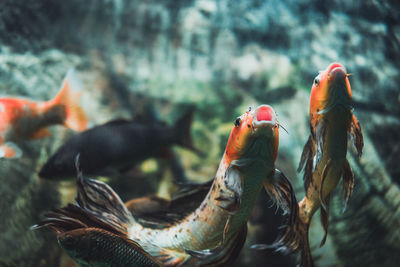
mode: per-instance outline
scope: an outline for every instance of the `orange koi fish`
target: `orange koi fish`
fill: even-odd
[[[149,221],[140,217],[133,206],[135,202],[129,201],[129,208],[123,204],[118,196],[112,189],[102,182],[84,178],[78,174],[78,186],[77,205],[70,205],[47,214],[47,218],[33,228],[45,226],[58,229],[62,229],[66,232],[78,229],[99,228],[132,240],[158,261],[167,266],[189,266],[198,265],[229,266],[237,256],[245,241],[247,232],[247,222],[258,195],[263,187],[283,210],[290,214],[291,221],[298,216],[298,208],[295,196],[289,180],[279,171],[274,167],[278,151],[279,126],[275,113],[269,105],[262,105],[254,110],[250,110],[236,119],[221,162],[213,182],[201,203],[194,210],[177,208],[175,219],[169,222]],[[154,207],[157,212],[169,203],[154,198],[147,202],[149,207]],[[179,201],[172,201],[171,206],[178,202],[180,207],[191,202],[191,197],[185,196]],[[113,248],[118,244],[110,243],[108,247]],[[166,213],[174,213],[173,209]],[[197,191],[195,198],[200,195]]]
[[[51,135],[47,127],[56,124],[64,124],[65,126],[77,131],[83,130],[87,128],[87,120],[83,110],[78,103],[80,93],[80,83],[75,73],[71,70],[67,74],[62,84],[60,91],[54,99],[44,102],[37,102],[26,99],[18,98],[0,98],[0,158],[19,158],[23,153],[16,143],[23,140],[41,138]]]
[[[346,158],[348,137],[350,133],[359,156],[361,156],[363,147],[363,138],[359,122],[353,113],[351,89],[346,69],[340,63],[332,63],[325,71],[321,71],[314,80],[311,91],[310,104],[310,125],[311,133],[302,153],[298,169],[299,172],[304,168],[304,183],[306,195],[299,203],[299,221],[281,240],[281,244],[295,251],[300,249],[302,253],[301,266],[314,266],[309,246],[308,233],[310,222],[315,212],[321,207],[321,220],[325,233],[320,245],[323,246],[326,240],[328,228],[329,208],[330,196],[342,177],[343,179],[343,193],[345,201],[344,211],[352,194],[354,183],[354,176]]]

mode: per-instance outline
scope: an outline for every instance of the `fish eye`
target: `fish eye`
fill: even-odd
[[[318,86],[320,82],[320,79],[319,74],[314,80],[314,82],[313,82],[315,86]]]
[[[235,127],[238,127],[240,125],[241,121],[240,117],[236,118],[236,120],[234,122]]]

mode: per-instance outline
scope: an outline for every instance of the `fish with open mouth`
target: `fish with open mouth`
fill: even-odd
[[[199,206],[187,213],[180,210],[181,218],[166,222],[145,222],[135,213],[135,209],[128,209],[113,190],[103,182],[84,178],[78,174],[78,193],[75,205],[70,204],[66,207],[54,211],[46,215],[45,219],[33,228],[46,226],[67,231],[78,229],[98,228],[121,236],[134,241],[159,262],[167,266],[179,266],[188,264],[228,266],[236,259],[244,243],[247,233],[247,222],[258,195],[263,187],[271,197],[288,215],[289,226],[298,215],[298,205],[290,182],[279,170],[275,169],[275,161],[278,153],[279,127],[275,113],[271,106],[261,105],[255,109],[248,111],[236,119],[216,175],[208,192]]]
[[[24,140],[35,139],[50,136],[50,131],[46,128],[51,125],[62,124],[69,128],[77,131],[81,131],[87,129],[87,119],[83,110],[79,105],[79,100],[81,93],[81,84],[74,70],[70,70],[65,77],[59,92],[52,100],[41,102],[20,98],[0,98],[0,158],[18,158],[22,156],[22,151],[17,143]]]
[[[111,121],[102,125],[97,126],[72,137],[63,144],[48,160],[40,170],[39,175],[42,178],[53,179],[73,177],[75,174],[75,168],[73,163],[76,156],[80,154],[80,165],[83,172],[89,175],[108,175],[117,174],[132,167],[139,162],[151,157],[173,156],[170,148],[174,143],[200,154],[202,153],[193,146],[190,131],[192,121],[195,108],[191,107],[181,118],[177,120],[173,126],[169,126],[165,123],[160,121],[148,122],[120,119]]]
[[[327,238],[330,197],[342,177],[343,181],[343,194],[345,202],[343,211],[345,210],[351,196],[354,185],[354,176],[346,157],[349,133],[352,138],[359,157],[361,156],[363,148],[363,137],[359,122],[353,113],[351,88],[346,69],[340,63],[332,63],[314,79],[311,91],[310,102],[310,136],[304,147],[299,164],[298,171],[304,170],[304,186],[307,194],[299,203],[299,220],[286,233],[280,240],[280,244],[292,251],[301,250],[301,266],[314,266],[309,246],[308,233],[311,220],[316,211],[321,208],[320,215],[325,234],[319,246],[323,246]]]

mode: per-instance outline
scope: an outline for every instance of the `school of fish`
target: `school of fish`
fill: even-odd
[[[359,157],[363,152],[363,139],[360,124],[353,113],[352,95],[348,71],[340,63],[332,63],[315,78],[311,89],[309,114],[310,135],[305,145],[299,162],[298,171],[304,170],[305,197],[298,202],[290,181],[275,165],[278,153],[280,125],[273,107],[265,104],[250,109],[235,120],[217,171],[214,178],[207,183],[185,185],[169,200],[155,196],[143,196],[124,203],[115,191],[105,183],[97,180],[85,178],[84,175],[116,175],[151,157],[172,158],[171,146],[178,145],[195,152],[199,156],[204,155],[193,145],[190,130],[193,118],[194,108],[190,108],[171,127],[161,121],[152,121],[116,119],[87,130],[88,119],[79,103],[83,88],[74,70],[68,72],[57,95],[52,100],[41,102],[19,98],[0,98],[0,158],[17,159],[23,156],[23,142],[51,135],[48,126],[60,124],[81,133],[74,135],[51,156],[38,173],[41,178],[52,179],[69,178],[76,175],[77,191],[76,202],[48,212],[42,221],[30,228],[35,229],[46,227],[55,232],[60,246],[69,256],[81,266],[230,266],[234,262],[245,243],[247,234],[247,223],[260,192],[264,189],[282,212],[285,222],[278,239],[271,245],[255,244],[250,248],[259,249],[272,249],[289,253],[301,252],[300,267],[314,267],[308,236],[311,219],[316,211],[320,210],[321,222],[325,232],[320,245],[326,243],[329,221],[330,198],[341,179],[343,184],[344,211],[350,199],[354,185],[354,175],[346,158],[349,136],[353,142]]]

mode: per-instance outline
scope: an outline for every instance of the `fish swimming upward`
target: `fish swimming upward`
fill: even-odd
[[[87,119],[83,110],[78,103],[79,98],[81,94],[80,82],[72,69],[67,74],[63,82],[59,92],[54,99],[44,102],[37,102],[26,99],[18,98],[0,98],[0,158],[17,158],[21,156],[22,152],[17,143],[22,140],[42,138],[51,135],[47,127],[56,124],[64,124],[65,126],[77,131],[85,130],[87,127]]]
[[[167,266],[185,266],[202,265],[229,266],[238,255],[245,241],[247,232],[247,221],[259,192],[264,188],[282,209],[289,214],[289,226],[298,215],[298,206],[293,190],[289,181],[281,172],[276,169],[274,164],[278,150],[278,143],[279,125],[272,107],[264,104],[254,110],[250,110],[236,119],[223,156],[216,175],[208,192],[198,207],[186,212],[178,209],[181,217],[169,222],[155,221],[147,221],[139,217],[132,207],[128,210],[114,191],[107,185],[99,181],[84,178],[78,174],[78,194],[76,199],[77,205],[70,205],[47,214],[45,219],[33,228],[47,226],[53,229],[60,229],[57,236],[67,231],[85,230],[95,228],[101,229],[120,236],[121,240],[126,239],[132,240],[158,261]],[[190,197],[184,196],[185,201],[179,203],[190,202]],[[114,249],[114,245],[110,244],[110,249]]]
[[[324,245],[327,236],[330,196],[342,177],[343,179],[343,194],[345,201],[344,211],[352,194],[354,183],[354,176],[346,158],[348,137],[350,133],[359,156],[361,156],[363,147],[363,138],[359,122],[353,113],[351,89],[346,69],[340,63],[332,63],[325,71],[321,71],[314,80],[311,92],[310,103],[310,124],[311,134],[304,148],[299,165],[298,171],[304,170],[304,184],[307,195],[299,203],[299,219],[297,224],[282,237],[281,244],[294,251],[301,250],[301,266],[314,266],[309,246],[308,235],[309,226],[314,213],[321,207],[321,220],[325,233],[320,245]]]
[[[191,108],[171,127],[162,122],[157,121],[148,123],[141,121],[134,120],[130,121],[121,119],[112,121],[90,129],[72,137],[56,151],[44,165],[39,173],[39,177],[52,179],[73,177],[76,173],[75,168],[73,163],[76,156],[80,153],[80,163],[82,171],[86,174],[93,175],[105,175],[116,174],[134,166],[137,163],[150,157],[168,156],[170,151],[170,146],[177,144],[198,153],[192,144],[190,132],[194,109]]]

